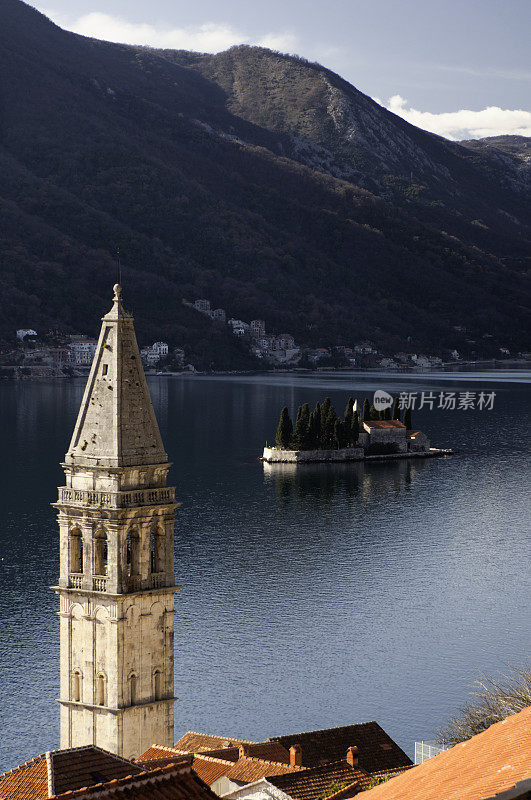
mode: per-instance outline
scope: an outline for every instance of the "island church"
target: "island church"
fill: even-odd
[[[57,507],[60,532],[60,579],[54,589],[60,598],[60,673],[61,749],[93,744],[129,759],[139,756],[154,742],[170,746],[174,740],[174,595],[178,588],[174,584],[174,519],[176,506],[174,489],[166,485],[170,464],[162,442],[140,358],[132,316],[123,310],[120,285],[114,287],[114,306],[103,319],[97,347],[72,439],[63,464],[66,485],[59,487]]]

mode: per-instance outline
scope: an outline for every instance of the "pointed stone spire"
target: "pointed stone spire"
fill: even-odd
[[[133,317],[123,310],[121,299],[121,287],[117,283],[114,287],[114,303],[112,309],[102,319],[102,325],[98,343],[72,439],[65,461],[67,465],[114,467],[167,463],[168,459],[164,449],[141,361],[133,324]]]

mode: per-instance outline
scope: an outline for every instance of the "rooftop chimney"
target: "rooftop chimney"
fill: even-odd
[[[242,758],[249,755],[249,748],[248,744],[240,744],[239,747],[239,757]]]
[[[289,751],[290,755],[290,766],[302,766],[302,749],[299,743],[291,746]]]
[[[358,766],[358,746],[352,746],[347,749],[347,753],[346,757],[347,763],[351,766]]]

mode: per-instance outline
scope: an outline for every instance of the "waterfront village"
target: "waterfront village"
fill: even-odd
[[[454,746],[418,744],[415,763],[376,721],[363,721],[300,733],[295,709],[291,729],[253,741],[236,736],[213,715],[207,732],[183,732],[174,739],[174,608],[176,591],[174,565],[175,488],[166,485],[170,464],[159,431],[137,345],[132,318],[122,307],[120,285],[115,285],[113,308],[105,315],[73,435],[62,465],[65,477],[54,506],[59,516],[59,580],[53,588],[59,599],[60,750],[49,750],[0,775],[0,800],[220,800],[347,800],[367,791],[369,800],[485,800],[496,797],[511,800],[528,799],[531,786],[525,743],[531,737],[531,707],[523,710]],[[364,435],[357,423],[357,410],[349,397],[344,421],[328,426],[334,416],[327,398],[303,425],[308,409],[302,406],[294,429],[297,437],[316,435],[324,446],[340,430],[352,440]],[[291,446],[293,431],[284,412],[277,432],[280,445]],[[371,420],[375,412],[365,404],[362,415],[373,437],[371,422],[381,422],[384,439],[389,414]],[[401,442],[410,424],[399,423]],[[389,446],[382,439],[373,446]]]
[[[228,317],[224,308],[212,309],[209,299],[201,298],[191,302],[183,299],[183,304],[210,318],[215,332],[227,326],[233,335],[246,344],[249,353],[256,358],[257,369],[261,364],[269,369],[290,368],[325,369],[335,368],[348,369],[376,369],[394,371],[420,371],[440,368],[447,364],[464,363],[461,355],[456,349],[449,351],[447,362],[438,356],[414,352],[400,352],[390,355],[381,353],[377,346],[369,341],[354,343],[350,346],[326,346],[310,348],[297,345],[291,333],[270,334],[266,330],[266,322],[261,319],[246,321]],[[20,379],[31,377],[61,377],[87,373],[95,353],[97,341],[87,335],[77,334],[70,335],[59,331],[40,332],[32,328],[22,328],[13,333],[13,340],[0,346],[0,377]],[[194,373],[196,369],[186,347],[172,347],[165,341],[157,341],[141,348],[140,355],[145,369],[153,371]],[[531,358],[529,353],[512,354],[508,348],[502,347],[498,359],[507,361],[513,357],[527,360]],[[465,334],[465,329],[461,326],[455,326],[456,333]]]

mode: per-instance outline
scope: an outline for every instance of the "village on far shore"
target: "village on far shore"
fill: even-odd
[[[426,371],[470,363],[510,363],[531,361],[531,353],[512,353],[507,347],[500,347],[498,358],[483,362],[471,361],[455,349],[436,355],[419,352],[384,353],[371,340],[346,345],[309,347],[298,345],[291,333],[272,334],[266,331],[266,322],[259,318],[248,322],[235,318],[228,318],[224,308],[211,308],[210,300],[201,297],[193,302],[183,299],[182,304],[211,319],[214,332],[228,327],[232,335],[245,344],[250,355],[254,357],[257,369],[306,369],[325,370],[334,369],[402,371]],[[13,333],[13,341],[0,345],[0,377],[14,379],[68,377],[87,374],[96,350],[97,341],[83,334],[69,334],[56,330],[40,332],[32,328],[22,328]],[[198,373],[189,345],[172,347],[166,341],[157,341],[140,349],[142,364],[147,371],[169,373]],[[467,331],[462,325],[455,325],[456,334],[465,335]],[[470,348],[477,343],[467,340]]]
[[[268,464],[283,463],[345,462],[368,460],[384,460],[402,458],[444,456],[454,454],[452,449],[431,447],[429,439],[423,431],[412,428],[411,408],[403,407],[399,397],[395,397],[393,403],[380,411],[365,398],[360,416],[357,400],[348,398],[343,418],[338,416],[328,396],[310,412],[309,404],[305,403],[298,408],[295,426],[292,421],[287,407],[282,409],[275,439],[275,446],[265,445],[261,459]]]

